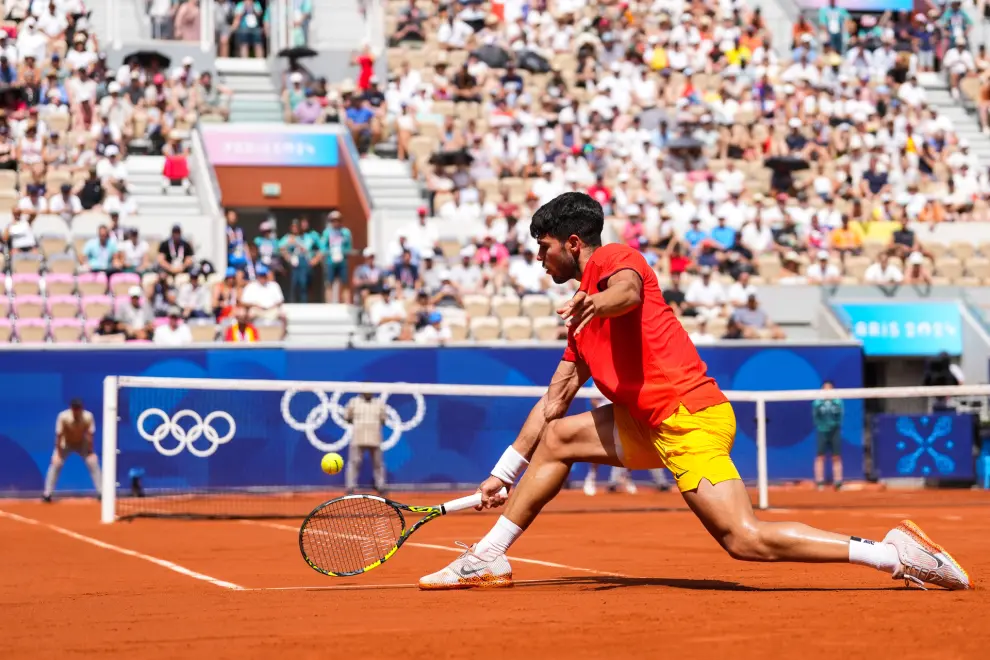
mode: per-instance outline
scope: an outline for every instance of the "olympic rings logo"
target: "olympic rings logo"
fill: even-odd
[[[202,458],[212,456],[222,444],[229,442],[236,434],[236,425],[232,416],[223,410],[210,413],[204,418],[192,410],[181,410],[171,417],[162,409],[152,408],[141,413],[136,424],[138,432],[144,439],[152,443],[159,454],[169,457],[176,456],[186,449],[193,455]],[[161,421],[151,434],[145,430],[145,423],[150,416],[157,416]],[[222,437],[211,423],[218,419],[225,421],[230,429]],[[179,443],[171,449],[163,446],[162,441],[170,436]],[[185,418],[193,419],[193,424],[187,431],[178,423]],[[195,442],[203,436],[210,444],[203,448],[196,447]]]
[[[281,401],[281,411],[284,421],[294,430],[304,432],[312,447],[324,452],[336,452],[346,446],[353,436],[353,425],[343,418],[343,407],[339,404],[343,392],[335,391],[328,396],[325,392],[317,390],[300,390],[292,389],[285,392]],[[398,443],[404,433],[418,426],[424,420],[426,407],[424,398],[421,394],[412,393],[416,408],[411,420],[403,421],[396,409],[387,404],[389,394],[382,394],[381,399],[386,407],[386,417],[385,426],[391,430],[391,434],[382,442],[382,451],[388,451]],[[317,396],[319,402],[307,415],[304,421],[300,422],[293,417],[289,408],[292,398],[301,391],[311,392]],[[326,423],[330,419],[345,432],[340,438],[331,442],[326,442],[317,437],[315,432]]]

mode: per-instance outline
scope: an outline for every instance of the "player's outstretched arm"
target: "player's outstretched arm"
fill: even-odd
[[[560,362],[552,378],[546,394],[533,407],[522,427],[514,443],[505,451],[488,478],[478,487],[484,500],[480,508],[497,507],[507,501],[507,495],[499,494],[502,488],[510,489],[524,470],[536,449],[548,423],[564,416],[581,386],[589,379],[590,373],[586,365],[581,362],[572,362],[564,360]]]
[[[558,310],[568,326],[574,329],[574,335],[578,334],[593,317],[610,318],[624,315],[641,304],[643,283],[639,274],[629,268],[617,272],[609,277],[603,290],[590,295],[583,291],[579,291]]]

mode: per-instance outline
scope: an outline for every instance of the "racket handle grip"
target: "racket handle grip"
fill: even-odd
[[[476,493],[450,501],[442,505],[445,513],[449,513],[477,507],[482,503],[482,494]],[[503,496],[507,494],[507,490],[503,488],[498,492]]]

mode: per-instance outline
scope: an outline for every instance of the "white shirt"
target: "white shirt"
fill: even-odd
[[[376,326],[376,339],[380,342],[386,343],[396,340],[402,331],[402,322],[390,322],[382,324],[383,319],[397,317],[402,319],[406,318],[407,314],[405,307],[401,301],[397,300],[393,300],[390,302],[379,302],[372,306],[369,314],[372,324]]]
[[[245,286],[244,292],[242,298],[242,302],[247,305],[257,306],[263,309],[268,310],[276,307],[280,305],[284,302],[284,297],[280,286],[275,281],[269,281],[263,284],[257,281],[254,281]]]
[[[48,204],[46,199],[39,195],[36,201],[33,202],[30,196],[22,197],[17,204],[17,208],[22,211],[34,211],[38,213],[46,213],[48,210]]]
[[[149,250],[148,242],[139,240],[136,246],[129,239],[118,243],[118,249],[123,255],[125,265],[129,267],[136,268],[140,266],[145,255]]]
[[[11,248],[19,250],[33,248],[37,246],[37,242],[31,226],[26,219],[22,219],[8,226],[10,244]]]
[[[814,283],[826,281],[833,281],[840,278],[841,274],[838,268],[833,264],[827,263],[824,270],[819,262],[815,262],[808,266],[805,274],[808,280]]]
[[[73,216],[82,212],[82,205],[77,195],[70,194],[69,199],[65,200],[62,194],[60,193],[51,197],[49,203],[49,210],[54,214],[60,215],[64,219],[68,221],[72,219]]]
[[[771,229],[765,224],[758,228],[755,223],[749,223],[741,231],[739,240],[740,244],[753,252],[754,256],[766,252],[773,244],[773,237]]]
[[[134,197],[129,197],[122,202],[119,196],[107,196],[103,203],[103,209],[108,215],[116,212],[119,216],[121,223],[126,222],[129,216],[137,213],[137,205]]]
[[[689,337],[695,345],[704,345],[713,344],[716,342],[716,338],[708,332],[694,332],[689,334]]]
[[[123,162],[119,161],[115,164],[111,163],[108,159],[101,159],[97,164],[97,174],[100,179],[104,181],[109,179],[123,181],[127,179],[127,170]]]
[[[690,304],[705,307],[711,307],[724,304],[726,300],[725,292],[721,284],[712,278],[707,285],[703,282],[703,279],[699,277],[692,282],[685,293],[685,301]]]
[[[887,267],[884,269],[878,261],[870,265],[866,270],[864,274],[864,278],[866,282],[874,284],[880,284],[899,283],[903,281],[903,274],[901,270],[892,263],[888,262]]]
[[[541,291],[543,288],[543,279],[546,274],[543,267],[535,259],[528,264],[523,260],[518,260],[512,263],[509,268],[509,275],[514,280],[526,291]]]
[[[742,306],[748,301],[749,295],[757,295],[757,289],[755,285],[749,284],[744,285],[739,282],[734,282],[729,288],[727,296],[729,303],[735,306]]]
[[[153,343],[166,346],[177,346],[191,344],[193,340],[189,327],[182,322],[178,327],[174,329],[168,324],[161,325],[155,329],[153,336]]]

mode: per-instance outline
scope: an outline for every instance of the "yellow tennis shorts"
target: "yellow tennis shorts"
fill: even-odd
[[[730,457],[736,430],[736,420],[730,403],[725,402],[691,413],[682,405],[656,429],[632,416],[626,408],[614,404],[614,431],[617,451],[624,466],[631,469],[649,469],[667,467],[672,473],[681,492],[693,490],[705,479],[713,484],[741,478]]]

